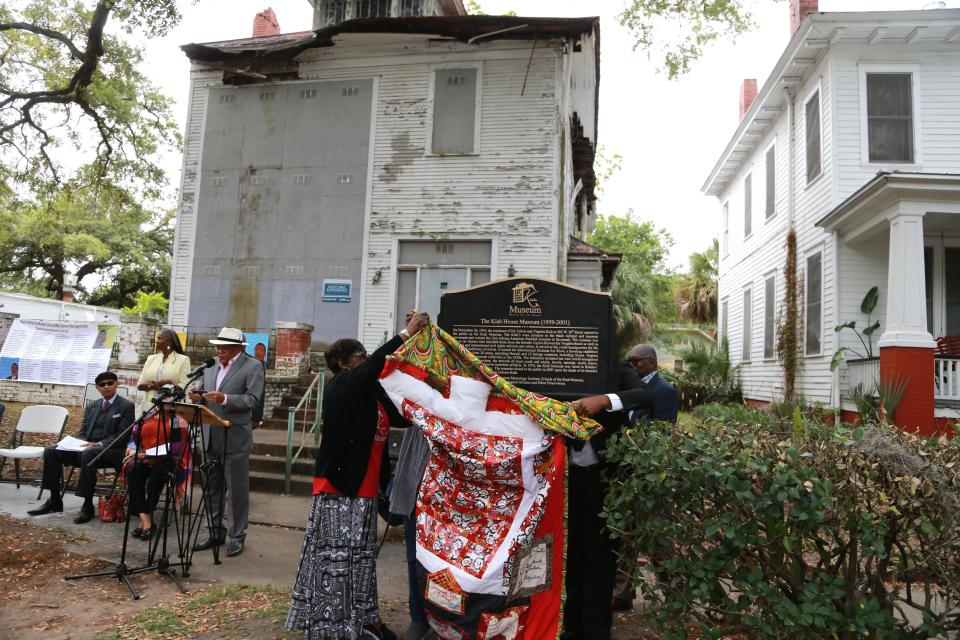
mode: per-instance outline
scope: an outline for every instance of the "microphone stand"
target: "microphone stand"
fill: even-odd
[[[126,514],[121,551],[119,559],[113,570],[65,576],[64,580],[73,580],[94,577],[112,576],[126,585],[134,600],[139,600],[141,596],[129,580],[130,575],[147,571],[154,567],[142,567],[131,570],[126,564],[127,546],[129,534],[130,514],[128,507]],[[92,465],[107,451],[130,434],[135,427],[141,427],[145,420],[158,411],[155,406],[147,410],[135,421],[120,433],[104,450],[89,462],[88,466]],[[135,438],[135,456],[140,454],[140,438]],[[155,397],[154,402],[159,402]]]

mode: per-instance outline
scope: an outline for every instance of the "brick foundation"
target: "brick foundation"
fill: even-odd
[[[924,435],[933,435],[938,431],[934,412],[934,350],[929,348],[895,347],[880,347],[880,377],[882,381],[905,379],[907,384],[906,392],[891,421],[895,424],[907,430],[917,430]]]

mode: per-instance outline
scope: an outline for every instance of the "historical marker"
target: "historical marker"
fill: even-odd
[[[563,399],[608,391],[615,388],[617,366],[614,322],[610,295],[552,281],[533,278],[510,278],[442,295],[438,324],[503,377],[522,388]]]

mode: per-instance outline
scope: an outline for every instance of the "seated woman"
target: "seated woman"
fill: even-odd
[[[127,446],[124,472],[128,493],[130,515],[139,515],[139,526],[132,531],[132,537],[150,541],[156,530],[152,515],[172,471],[177,473],[177,484],[174,497],[175,502],[179,500],[190,481],[191,461],[189,447],[183,446],[187,440],[185,423],[171,411],[165,411],[162,419],[156,412],[147,418],[140,427],[135,426]]]

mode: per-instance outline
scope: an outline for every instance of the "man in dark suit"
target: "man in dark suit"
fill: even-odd
[[[191,401],[205,405],[220,417],[232,423],[228,429],[215,425],[204,427],[204,440],[208,455],[218,456],[223,449],[222,474],[213,474],[208,483],[212,529],[208,535],[195,544],[194,551],[201,551],[224,543],[227,536],[231,538],[226,555],[231,558],[243,552],[249,511],[249,471],[252,442],[252,413],[258,406],[264,394],[264,364],[244,353],[245,339],[240,329],[224,327],[216,338],[209,341],[217,348],[217,366],[205,369],[202,388],[190,394]],[[225,496],[230,502],[230,516],[226,529],[222,525]]]
[[[604,472],[603,452],[610,437],[618,432],[627,419],[623,410],[605,411],[598,409],[590,415],[601,414],[596,417],[604,429],[585,443],[573,442],[569,451],[567,595],[564,610],[564,630],[561,636],[562,640],[609,640],[612,622],[610,603],[615,581],[616,559],[613,544],[604,521],[600,516],[607,487]],[[638,382],[633,368],[624,367],[620,376],[617,393],[623,395],[630,406],[645,406],[652,401],[648,390]],[[580,407],[582,399],[573,403],[579,414],[587,412]],[[609,399],[605,396],[589,396],[595,398]]]
[[[103,400],[90,402],[85,409],[78,438],[87,441],[87,446],[82,452],[58,450],[55,444],[44,448],[41,489],[50,490],[50,497],[40,508],[28,511],[29,515],[34,516],[63,511],[63,507],[60,493],[64,464],[80,466],[80,476],[77,484],[76,495],[85,499],[79,514],[73,521],[77,524],[86,523],[94,517],[93,497],[98,468],[111,467],[120,468],[125,452],[126,438],[114,443],[118,435],[133,423],[135,416],[134,404],[117,394],[117,374],[107,371],[96,375],[95,382]],[[89,464],[100,454],[94,466]]]

